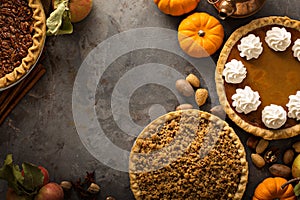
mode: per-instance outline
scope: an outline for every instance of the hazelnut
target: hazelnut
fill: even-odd
[[[254,136],[250,136],[247,140],[246,144],[249,148],[254,149],[256,149],[257,143],[258,145],[259,139],[258,138]]]
[[[100,192],[100,186],[94,183],[91,183],[91,184],[87,190],[88,192],[92,194],[96,194],[96,193]]]

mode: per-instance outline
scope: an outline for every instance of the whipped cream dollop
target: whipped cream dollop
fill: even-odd
[[[241,83],[244,79],[246,77],[247,71],[243,63],[242,62],[235,59],[232,59],[231,61],[225,64],[225,69],[224,67],[223,73],[222,73],[225,78],[225,81],[228,83],[232,83],[236,84],[237,83]]]
[[[232,106],[235,107],[235,108],[237,112],[247,114],[253,111],[257,110],[258,106],[262,103],[261,102],[259,99],[260,97],[258,92],[254,92],[249,86],[247,86],[243,89],[239,89],[241,88],[236,89],[236,93],[232,96],[233,103],[232,101]]]
[[[266,127],[273,129],[277,129],[284,125],[287,119],[287,114],[283,107],[273,104],[270,105],[265,107],[262,112],[262,120]]]
[[[237,47],[240,52],[240,56],[242,57],[246,57],[247,60],[249,60],[253,58],[257,59],[259,56],[263,51],[262,42],[261,42],[259,37],[254,35],[255,34],[250,34],[247,36],[242,38],[241,41],[241,42]]]
[[[266,32],[266,35],[265,40],[269,47],[274,50],[277,51],[284,51],[290,46],[291,42],[291,33],[287,31],[286,30],[285,28],[273,27],[272,29]]]
[[[292,48],[294,58],[295,56],[298,60],[299,62],[300,60],[300,39],[297,39],[294,43],[293,47]]]
[[[300,120],[300,91],[297,91],[296,95],[291,95],[289,96],[289,100],[288,104],[285,105],[288,107],[288,117],[293,118],[297,119],[295,120]]]

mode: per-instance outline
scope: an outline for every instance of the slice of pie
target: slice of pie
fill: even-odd
[[[1,63],[0,68],[0,89],[3,89],[17,82],[33,68],[39,57],[42,51],[46,35],[45,14],[40,0],[1,0],[0,9],[0,38],[1,48],[0,59]]]
[[[131,189],[136,199],[210,199],[217,200],[241,199],[245,190],[248,179],[248,164],[246,160],[246,154],[242,144],[232,128],[230,128],[226,122],[215,116],[202,111],[191,109],[192,110],[175,111],[162,116],[150,123],[141,133],[136,140],[131,151],[129,164]]]
[[[217,65],[215,81],[220,102],[230,119],[243,129],[248,132],[266,139],[280,139],[292,137],[300,134],[300,81],[299,77],[300,73],[300,22],[286,17],[272,16],[254,20],[248,24],[234,31],[225,44],[221,52]]]

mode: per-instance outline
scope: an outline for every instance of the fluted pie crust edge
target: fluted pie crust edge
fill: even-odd
[[[291,19],[285,16],[271,16],[253,20],[248,24],[241,27],[234,31],[225,43],[218,60],[215,74],[215,78],[217,93],[219,97],[219,101],[229,118],[245,131],[268,140],[273,140],[289,138],[300,134],[300,124],[295,125],[291,127],[282,129],[274,130],[266,129],[255,126],[248,123],[239,117],[230,105],[225,94],[224,81],[222,74],[229,55],[233,47],[241,38],[245,36],[250,32],[256,29],[269,25],[280,25],[286,27],[295,29],[300,31],[300,21]]]
[[[239,179],[239,183],[237,183],[237,188],[236,192],[232,197],[227,199],[241,200],[243,196],[248,182],[248,163],[246,159],[246,153],[244,147],[239,138],[234,131],[226,122],[215,116],[209,113],[202,111],[194,109],[185,110],[175,111],[168,113],[160,117],[153,121],[147,126],[144,129],[139,135],[136,140],[131,150],[129,162],[129,168],[130,186],[136,200],[144,198],[141,195],[141,191],[137,183],[138,181],[136,174],[131,170],[134,162],[132,162],[134,154],[140,151],[140,149],[147,148],[141,141],[147,141],[152,138],[152,130],[156,131],[160,129],[160,128],[164,123],[183,115],[188,116],[197,116],[200,120],[205,119],[212,122],[218,126],[223,127],[218,134],[220,136],[224,131],[232,141],[235,145],[235,147],[239,153],[240,157],[237,159],[242,169],[241,174]],[[226,166],[235,172],[238,169],[231,168]],[[201,133],[206,131],[201,129]],[[207,124],[207,127],[210,127],[210,124]],[[155,189],[159,191],[159,188]],[[148,196],[150,200],[152,198]],[[179,200],[182,197],[178,197]],[[227,163],[228,160],[225,159]]]
[[[21,64],[17,67],[15,67],[13,71],[0,78],[0,89],[6,88],[8,86],[16,82],[29,72],[29,70],[34,66],[38,59],[43,49],[44,44],[46,36],[46,17],[41,3],[40,0],[28,0],[28,4],[31,9],[32,9],[33,13],[32,17],[34,20],[33,28],[34,30],[34,34],[32,37],[33,45],[28,49],[28,53],[26,57],[23,58]]]

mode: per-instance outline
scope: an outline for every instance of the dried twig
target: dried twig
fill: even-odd
[[[299,181],[300,181],[300,177],[298,177],[293,179],[292,179],[288,181],[281,186],[281,189],[283,189],[288,185],[294,182]]]

